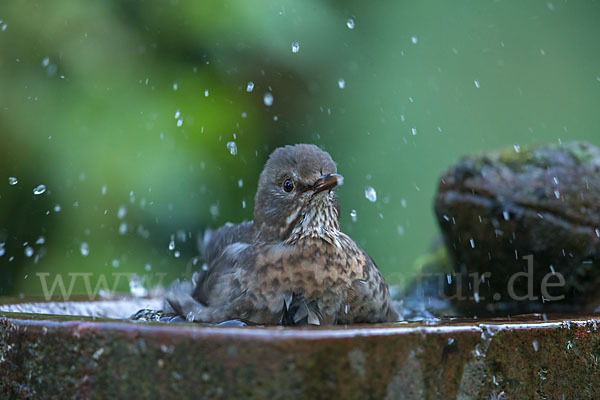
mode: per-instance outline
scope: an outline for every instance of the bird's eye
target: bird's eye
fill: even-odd
[[[283,183],[283,188],[285,192],[289,193],[293,191],[294,189],[294,184],[293,180],[288,178]]]

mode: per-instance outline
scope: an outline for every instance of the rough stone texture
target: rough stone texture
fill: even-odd
[[[600,302],[600,149],[588,144],[574,142],[561,145],[547,145],[523,149],[514,149],[477,156],[468,156],[452,167],[443,175],[435,201],[435,210],[448,249],[461,278],[454,281],[447,292],[455,293],[461,289],[466,300],[457,302],[459,309],[480,315],[555,310],[594,310]],[[533,255],[532,300],[513,301],[508,290],[508,280],[516,273],[527,271],[528,261],[522,257]],[[553,271],[565,277],[565,286],[548,288],[549,296],[566,296],[562,301],[543,302],[541,289],[543,278]],[[492,275],[480,285],[479,292],[475,293],[470,274],[475,272],[480,275],[488,271]],[[514,293],[520,296],[528,295],[527,279],[517,279]],[[547,282],[559,283],[558,277],[552,276]]]
[[[62,316],[0,313],[0,398],[99,398],[219,399],[224,398],[256,399],[325,398],[364,399],[531,398],[600,398],[600,335],[596,319],[586,317],[565,321],[541,321],[539,316],[528,316],[523,320],[499,320],[483,322],[452,321],[440,326],[420,326],[415,324],[369,325],[331,329],[319,328],[305,329],[249,327],[245,328],[207,327],[189,324],[171,325],[104,320],[75,319]]]

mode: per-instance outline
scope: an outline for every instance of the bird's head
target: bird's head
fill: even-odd
[[[261,235],[273,240],[292,241],[307,237],[320,237],[324,239],[339,231],[339,206],[333,189],[344,181],[342,176],[337,174],[336,166],[330,155],[316,146],[308,144],[300,144],[278,148],[271,154],[260,176],[257,192],[255,197],[254,222]]]

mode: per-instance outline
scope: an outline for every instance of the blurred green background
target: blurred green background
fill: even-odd
[[[41,295],[43,286],[37,274],[82,273],[106,274],[121,273],[147,274],[152,280],[167,272],[165,281],[190,274],[198,233],[207,228],[251,218],[256,181],[268,155],[276,146],[300,142],[315,143],[331,153],[346,181],[338,191],[342,209],[342,227],[370,253],[391,283],[402,283],[414,273],[414,262],[437,235],[431,204],[440,174],[463,154],[532,143],[584,140],[600,145],[600,3],[596,2],[412,1],[254,1],[230,0],[209,2],[153,1],[70,2],[58,1],[3,1],[0,13],[0,294]],[[378,200],[371,202],[365,196],[366,185],[375,188]],[[85,292],[84,281],[75,281],[73,291]],[[45,185],[44,193],[33,194],[38,185]],[[126,280],[117,289],[128,291]]]

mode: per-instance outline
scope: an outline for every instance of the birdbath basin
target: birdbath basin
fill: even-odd
[[[573,398],[579,395],[600,399],[600,333],[596,315],[565,316],[536,314],[492,320],[453,319],[415,323],[296,328],[282,327],[224,327],[193,324],[168,324],[130,321],[126,318],[141,307],[156,307],[157,300],[123,298],[111,301],[36,302],[5,298],[0,300],[0,397],[5,398],[209,398],[382,398],[511,398],[556,397]]]

